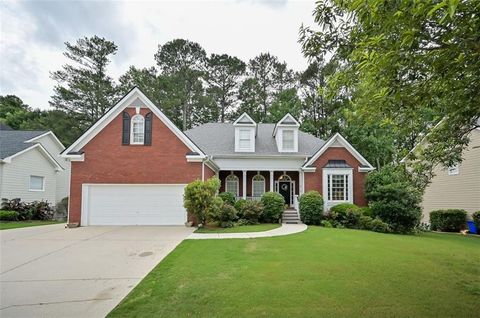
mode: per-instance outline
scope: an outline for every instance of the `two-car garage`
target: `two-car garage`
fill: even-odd
[[[83,184],[82,189],[82,209],[81,226],[92,225],[183,225],[187,220],[187,214],[183,206],[183,196],[185,184]]]

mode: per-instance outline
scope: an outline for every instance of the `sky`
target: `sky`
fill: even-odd
[[[35,108],[48,109],[55,82],[50,77],[50,73],[59,69],[68,61],[63,55],[66,42],[74,43],[78,38],[97,35],[115,42],[118,46],[118,53],[113,56],[107,74],[116,80],[132,65],[139,67],[148,67],[155,65],[153,56],[159,45],[176,38],[182,38],[197,42],[205,49],[207,53],[227,54],[236,56],[246,62],[260,53],[269,52],[288,64],[293,70],[300,71],[306,67],[308,61],[303,57],[298,39],[299,27],[303,24],[307,26],[313,25],[313,17],[314,1],[271,0],[193,1],[12,1],[0,0],[0,95],[13,94],[18,96],[27,104]]]

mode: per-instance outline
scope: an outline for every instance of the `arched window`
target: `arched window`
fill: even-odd
[[[225,190],[225,192],[229,192],[235,195],[235,196],[239,196],[239,180],[237,176],[232,173],[226,177]]]
[[[133,116],[131,122],[132,123],[131,128],[131,144],[144,144],[144,130],[145,132],[144,125],[145,123],[144,118],[142,115],[136,114],[138,115]]]
[[[279,181],[291,181],[291,177],[286,174],[284,174],[280,176],[278,180]]]
[[[265,190],[265,180],[264,176],[258,174],[254,176],[252,180],[252,191],[253,197],[260,197],[264,194]]]

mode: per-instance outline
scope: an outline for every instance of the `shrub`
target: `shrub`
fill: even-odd
[[[359,207],[359,209],[362,215],[371,217],[372,215],[372,211],[370,207]]]
[[[392,232],[392,230],[389,224],[385,222],[378,218],[376,218],[371,221],[371,230],[377,232],[384,233],[388,233]]]
[[[362,216],[363,216],[359,209],[348,209],[347,212],[345,220],[343,224],[345,227],[350,228],[359,228],[359,221]]]
[[[51,220],[53,219],[54,211],[52,206],[46,201],[35,201],[28,204],[27,205],[29,209],[31,212],[31,218],[35,220]]]
[[[220,192],[218,196],[222,199],[224,203],[228,203],[229,205],[234,206],[236,202],[234,194],[230,192],[222,192],[221,194]]]
[[[346,227],[354,228],[358,222],[358,220],[361,215],[359,208],[355,204],[349,203],[343,203],[336,205],[330,209],[329,217],[337,223],[342,225]]]
[[[372,229],[372,225],[373,219],[369,216],[365,215],[361,215],[359,218],[358,223],[358,228],[364,230],[370,230]]]
[[[4,210],[0,210],[0,221],[16,221],[18,216],[18,212],[14,211]]]
[[[264,210],[262,203],[257,201],[247,201],[241,206],[242,210],[240,214],[242,215],[241,219],[243,224],[257,224]]]
[[[65,220],[67,216],[68,208],[68,203],[69,197],[66,197],[61,200],[61,201],[57,203],[55,210],[54,217],[57,220]]]
[[[234,226],[234,223],[237,219],[237,213],[234,207],[227,203],[224,203],[219,209],[215,209],[209,213],[209,220],[213,221],[214,222],[219,226],[225,228]]]
[[[299,201],[299,209],[301,221],[306,224],[309,225],[313,224],[316,225],[320,224],[321,220],[322,220],[324,215],[323,210],[323,204],[324,204],[322,196],[316,191],[308,191],[300,196]]]
[[[372,217],[377,217],[389,224],[391,228],[394,232],[405,233],[413,231],[418,226],[421,216],[421,210],[419,205],[421,201],[421,194],[412,184],[406,172],[400,167],[387,166],[379,170],[368,175],[366,183],[366,197],[369,201],[372,212]]]
[[[248,201],[244,199],[239,199],[235,202],[234,206],[237,211],[238,217],[241,219],[243,219],[243,213],[244,205],[247,204]]]
[[[28,220],[32,218],[32,212],[29,206],[24,202],[22,202],[20,198],[15,198],[10,200],[5,198],[2,198],[1,209],[3,210],[14,211],[18,213],[17,218],[17,219],[21,221],[24,220]]]
[[[333,226],[331,222],[327,220],[322,220],[320,223],[321,226],[328,228],[332,228]]]
[[[263,222],[272,223],[278,222],[281,218],[282,214],[284,210],[285,201],[282,195],[278,193],[274,192],[267,192],[262,195],[261,200],[262,206],[263,204],[264,210],[261,219]]]
[[[472,214],[473,221],[475,222],[475,223],[477,230],[477,234],[480,234],[480,211],[477,211]]]
[[[193,214],[201,225],[205,225],[207,215],[214,215],[218,213],[223,203],[222,199],[215,196],[220,186],[220,180],[216,176],[205,181],[196,180],[186,186],[184,192],[184,206],[189,213]]]
[[[443,210],[436,210],[430,212],[430,222],[432,230],[436,230],[448,232],[458,232],[466,227],[466,221],[467,211],[460,209],[447,209]]]

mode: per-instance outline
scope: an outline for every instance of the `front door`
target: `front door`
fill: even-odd
[[[285,201],[286,204],[290,205],[291,203],[291,182],[289,181],[283,182],[285,181],[279,181],[279,193],[284,197]]]

